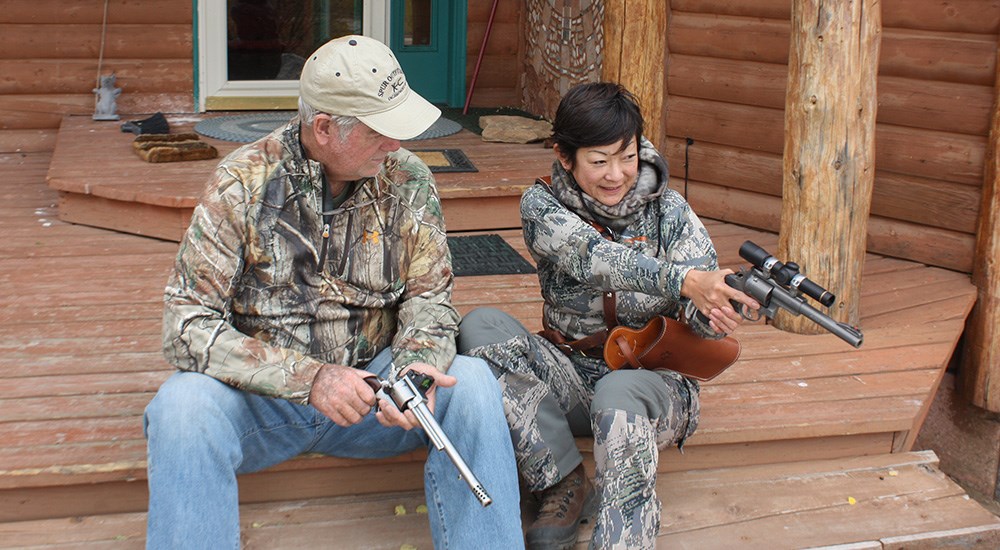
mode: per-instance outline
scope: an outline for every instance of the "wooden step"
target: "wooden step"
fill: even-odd
[[[937,458],[931,450],[844,459],[785,463],[663,474],[658,481],[658,494],[664,506],[658,547],[675,549],[832,548],[912,549],[917,548],[1000,548],[1000,519],[974,501],[937,469]],[[247,548],[313,548],[330,547],[375,549],[432,548],[420,490],[384,494],[248,504],[241,506],[242,541]],[[0,548],[143,548],[146,518],[144,512],[0,523]],[[577,548],[584,549],[592,528],[585,525]]]

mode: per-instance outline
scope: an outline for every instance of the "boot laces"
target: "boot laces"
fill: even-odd
[[[568,479],[552,488],[550,494],[546,494],[544,498],[538,514],[538,518],[550,517],[554,516],[560,518],[564,518],[567,514],[576,494],[576,489],[579,484],[575,478],[573,479]]]

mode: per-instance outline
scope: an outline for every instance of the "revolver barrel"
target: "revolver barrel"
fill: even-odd
[[[428,407],[423,393],[414,382],[412,372],[401,377],[393,384],[381,381],[384,390],[401,411],[411,410],[436,449],[445,452],[457,469],[461,477],[467,484],[484,508],[493,502],[485,489],[476,477],[433,416]]]

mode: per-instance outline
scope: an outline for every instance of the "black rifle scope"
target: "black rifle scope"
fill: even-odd
[[[748,239],[739,249],[739,255],[770,276],[779,284],[800,291],[816,300],[821,304],[828,307],[836,301],[836,296],[800,273],[798,264],[793,262],[783,263],[759,246]]]

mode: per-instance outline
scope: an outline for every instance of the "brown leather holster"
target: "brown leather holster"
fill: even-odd
[[[618,326],[611,330],[604,346],[603,357],[611,370],[624,368],[669,369],[688,377],[703,381],[712,380],[738,359],[741,349],[739,341],[730,336],[715,340],[703,338],[694,332],[688,325],[664,316],[656,316],[640,329]]]

